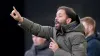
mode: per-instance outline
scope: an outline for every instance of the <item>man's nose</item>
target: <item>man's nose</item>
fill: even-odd
[[[55,20],[59,19],[57,18],[59,17],[55,17]]]

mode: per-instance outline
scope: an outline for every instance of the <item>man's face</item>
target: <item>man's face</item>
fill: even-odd
[[[45,43],[46,39],[41,37],[38,37],[34,35],[32,35],[32,39],[34,43],[34,45],[40,45]]]
[[[64,9],[61,9],[57,11],[55,19],[55,25],[56,29],[59,29],[61,25],[62,24],[66,23],[66,19],[68,18]]]
[[[89,26],[86,22],[82,22],[83,25],[85,29],[85,35],[88,35],[89,31]]]

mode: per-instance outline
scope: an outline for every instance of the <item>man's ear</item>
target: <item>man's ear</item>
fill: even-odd
[[[71,23],[72,19],[71,18],[67,18],[66,21],[67,24]]]
[[[93,30],[93,26],[91,25],[89,25],[89,29],[92,30]]]

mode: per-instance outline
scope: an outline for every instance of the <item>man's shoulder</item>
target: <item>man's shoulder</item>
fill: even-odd
[[[88,43],[95,44],[99,43],[100,45],[100,41],[98,41],[98,40],[94,38],[95,39],[93,39],[89,41],[88,42]]]
[[[68,35],[72,37],[75,36],[84,36],[84,34],[80,32],[70,32],[65,34]]]
[[[88,45],[89,49],[91,47],[99,47],[100,49],[100,41],[97,40],[97,39],[93,39],[89,41],[88,40]]]
[[[71,41],[76,40],[77,42],[82,41],[86,40],[85,39],[85,35],[83,33],[79,32],[71,32],[67,34],[66,33],[66,38],[70,39]]]

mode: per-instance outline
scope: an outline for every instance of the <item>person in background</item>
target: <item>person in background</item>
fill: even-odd
[[[33,35],[32,34],[32,39],[33,43],[31,48],[30,49],[26,51],[24,56],[53,56],[53,51],[50,49],[49,48],[50,41],[48,39],[40,37]]]
[[[87,37],[85,37],[87,41],[88,45],[87,43],[88,47],[87,45],[87,56],[100,56],[100,36],[99,32],[96,31],[96,21],[91,17],[85,17],[81,19],[81,23],[84,25],[85,31],[84,29],[85,33],[85,36]]]

